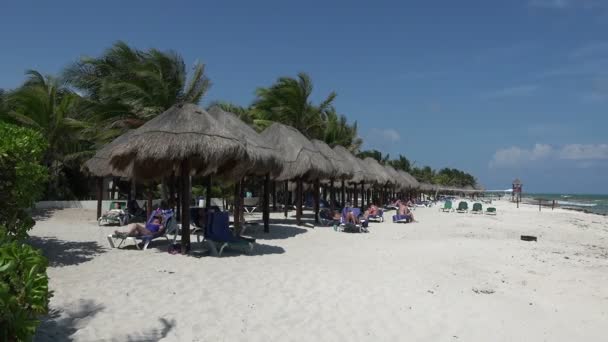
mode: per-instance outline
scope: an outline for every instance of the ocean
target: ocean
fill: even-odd
[[[604,215],[608,215],[608,195],[577,194],[555,194],[533,193],[523,193],[522,198],[529,199],[540,198],[550,200],[556,200],[560,207],[583,211]]]

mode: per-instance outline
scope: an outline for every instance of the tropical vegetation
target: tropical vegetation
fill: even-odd
[[[39,322],[39,317],[48,312],[48,304],[51,294],[48,289],[48,278],[46,274],[47,261],[40,251],[26,243],[29,230],[36,224],[27,211],[42,195],[47,177],[47,168],[40,163],[49,150],[45,137],[40,133],[30,129],[0,122],[0,129],[4,134],[0,135],[0,209],[0,280],[0,339],[4,341],[18,341],[31,340]]]
[[[72,199],[90,196],[88,179],[80,170],[82,163],[99,148],[127,130],[136,128],[177,103],[191,103],[200,104],[211,86],[211,82],[205,73],[205,65],[197,62],[188,70],[182,57],[177,52],[154,49],[140,50],[120,41],[96,57],[84,57],[68,65],[62,74],[55,77],[44,75],[37,71],[27,71],[25,83],[17,89],[0,91],[0,120],[31,128],[41,133],[47,140],[48,146],[43,155],[43,165],[49,169],[49,178],[44,197],[50,199]],[[299,73],[294,77],[279,77],[273,84],[255,89],[255,97],[250,104],[242,105],[220,101],[210,102],[209,106],[216,105],[227,111],[232,112],[260,132],[275,121],[292,126],[309,138],[320,139],[332,146],[341,145],[362,157],[372,157],[382,163],[409,172],[421,181],[456,186],[475,185],[475,178],[468,173],[455,169],[443,169],[435,170],[428,166],[419,167],[402,155],[394,159],[375,150],[361,151],[363,142],[358,133],[358,125],[337,110],[335,105],[336,93],[324,94],[318,102],[313,101],[314,82],[307,73]]]

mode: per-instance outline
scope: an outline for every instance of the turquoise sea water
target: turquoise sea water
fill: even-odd
[[[556,200],[560,207],[586,211],[598,214],[608,215],[608,195],[574,194],[554,194],[532,193],[524,193],[522,197],[527,198],[541,198],[549,200]]]

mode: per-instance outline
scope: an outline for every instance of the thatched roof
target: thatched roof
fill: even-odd
[[[93,157],[85,162],[82,167],[82,170],[96,177],[107,177],[111,176],[131,178],[132,174],[132,165],[123,170],[114,169],[110,163],[110,159],[112,151],[116,146],[126,143],[134,130],[131,130],[118,137],[111,142],[105,145],[98,150]]]
[[[146,123],[132,132],[126,144],[117,145],[111,152],[111,163],[115,168],[123,170],[132,163],[135,176],[139,179],[150,179],[159,178],[178,170],[180,161],[189,160],[194,173],[208,172],[215,169],[226,163],[233,163],[247,160],[245,144],[204,110],[193,104],[180,104],[174,106]]]
[[[416,178],[414,177],[410,174],[409,173],[402,170],[397,171],[406,179],[409,181],[409,188],[410,188],[414,189],[419,187],[420,185]]]
[[[329,176],[332,178],[343,178],[347,179],[352,178],[354,173],[346,156],[342,154],[337,153],[333,150],[324,142],[319,140],[313,139],[312,142],[315,146],[325,158],[329,161],[332,166],[332,174]]]
[[[384,167],[385,171],[390,177],[390,182],[388,182],[394,186],[399,187],[403,186],[402,185],[403,181],[400,175],[393,167],[389,165],[385,165]]]
[[[372,173],[374,182],[380,185],[384,185],[388,182],[391,181],[391,177],[387,173],[382,165],[375,159],[370,157],[366,157],[363,161]],[[372,181],[371,177],[369,180]]]
[[[324,157],[315,145],[297,130],[295,128],[278,123],[273,123],[270,127],[266,128],[261,134],[268,143],[272,146],[276,146],[283,159],[283,169],[277,180],[285,180],[299,178],[313,179],[329,177],[332,173],[333,168],[329,161]]]
[[[282,159],[277,150],[272,146],[258,133],[234,114],[223,110],[215,105],[208,112],[213,118],[243,141],[245,145],[247,161],[239,162],[234,165],[225,165],[217,170],[218,175],[228,178],[240,178],[245,175],[264,175],[268,173],[275,177],[279,175],[282,169]]]
[[[351,177],[350,181],[354,183],[359,183],[364,179],[367,174],[366,170],[363,170],[360,163],[360,159],[356,158],[353,154],[344,147],[337,144],[333,149],[336,154],[342,156],[344,159],[346,164],[344,165],[349,168],[352,173],[352,177]]]

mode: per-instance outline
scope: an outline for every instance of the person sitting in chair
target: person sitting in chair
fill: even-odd
[[[374,216],[379,214],[379,210],[377,206],[375,204],[371,204],[371,206],[369,208],[369,215],[370,215]]]
[[[347,211],[346,218],[345,216],[346,222],[347,223],[358,224],[360,223],[358,217],[355,216],[352,209],[353,209],[350,203],[347,203],[346,207]]]
[[[416,222],[413,214],[410,210],[407,205],[405,205],[402,203],[400,203],[398,214],[402,216],[404,216],[408,217],[409,221],[412,222]]]
[[[144,225],[140,223],[135,223],[131,225],[128,232],[123,232],[115,231],[116,236],[121,236],[125,235],[130,237],[151,236],[163,233],[165,227],[162,224],[162,216],[156,214],[150,222]]]

